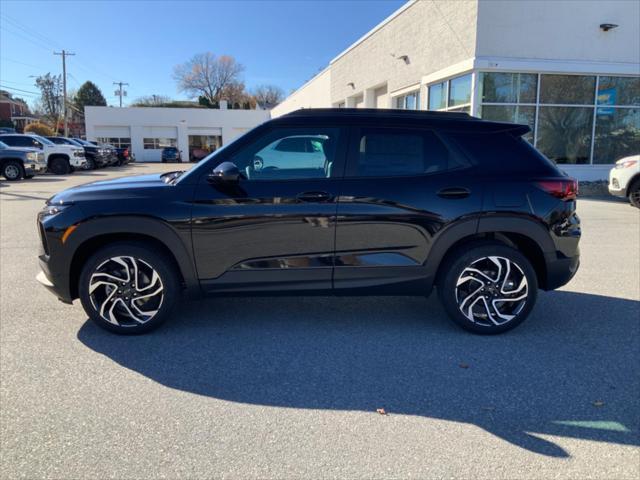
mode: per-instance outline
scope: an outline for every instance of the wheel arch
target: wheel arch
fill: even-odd
[[[194,294],[199,291],[199,284],[195,267],[190,250],[172,227],[161,220],[144,217],[129,216],[92,220],[79,224],[73,234],[69,236],[70,249],[73,253],[69,265],[69,289],[72,298],[78,298],[78,284],[82,267],[87,259],[98,249],[113,243],[127,241],[134,241],[153,246],[166,254],[179,273],[181,282],[190,294]]]
[[[547,281],[547,270],[545,258],[545,253],[556,251],[552,240],[542,225],[534,220],[496,216],[489,218],[481,218],[475,221],[476,226],[474,230],[472,222],[468,221],[458,226],[454,226],[443,232],[432,248],[427,263],[428,273],[436,285],[448,258],[457,251],[472,243],[485,240],[497,241],[520,251],[530,262],[535,270],[538,282],[541,288],[545,288]]]
[[[56,159],[61,158],[70,162],[70,156],[66,154],[62,153],[51,153],[47,158],[47,166],[50,167],[52,161]]]
[[[640,183],[640,171],[633,176],[628,181],[625,193],[625,196],[629,196],[634,187],[638,186]]]

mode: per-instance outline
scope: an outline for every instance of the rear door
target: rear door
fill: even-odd
[[[334,287],[337,293],[351,289],[363,289],[367,294],[379,287],[386,293],[409,294],[418,293],[427,286],[427,260],[433,244],[445,229],[475,212],[481,212],[482,187],[473,174],[474,169],[468,159],[442,136],[433,130],[416,128],[381,128],[373,126],[351,129],[348,162],[339,200],[336,236],[336,266],[334,270]]]

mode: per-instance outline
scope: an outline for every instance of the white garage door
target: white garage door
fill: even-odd
[[[157,162],[161,161],[161,156],[162,148],[169,146],[177,146],[177,127],[163,126],[147,126],[142,127],[143,145],[143,150],[142,161],[151,162]]]

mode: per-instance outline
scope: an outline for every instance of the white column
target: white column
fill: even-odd
[[[177,149],[181,152],[181,156],[182,162],[189,162],[189,154],[188,131],[188,127],[186,121],[180,121],[177,128]]]
[[[364,108],[375,108],[376,106],[375,101],[376,103],[375,94],[375,89],[368,89],[364,90],[364,99],[363,97],[364,103]]]

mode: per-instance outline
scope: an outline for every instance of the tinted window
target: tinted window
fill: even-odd
[[[514,173],[557,174],[558,172],[554,164],[521,137],[515,137],[508,133],[480,134],[460,133],[448,135],[469,157],[474,159],[482,171],[505,173],[509,172]]]
[[[364,129],[360,133],[357,151],[357,166],[355,170],[351,169],[352,174],[358,176],[400,176],[435,173],[465,165],[449,149],[436,134],[430,131],[421,131],[409,132],[396,130]]]
[[[27,136],[9,136],[7,137],[2,137],[2,141],[11,146],[18,147],[37,147],[39,146],[31,137]]]
[[[335,160],[340,130],[336,128],[311,127],[307,128],[277,128],[270,131],[234,155],[230,160],[236,164],[249,180],[273,180],[315,178],[325,178],[330,177]]]

